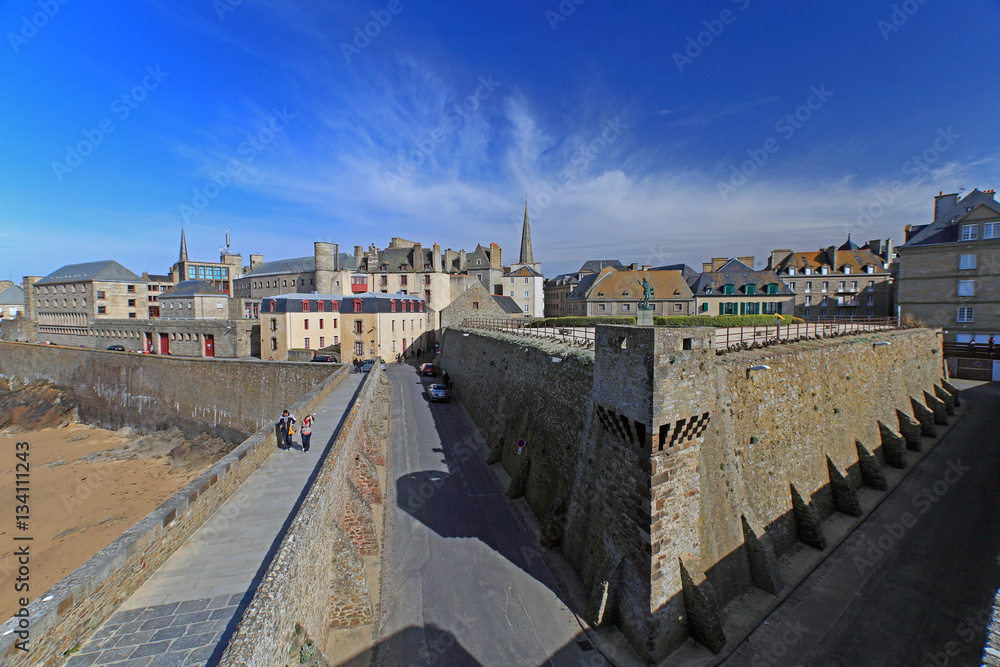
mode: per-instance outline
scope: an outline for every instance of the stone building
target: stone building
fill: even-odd
[[[162,307],[162,317],[168,319],[226,319],[230,318],[229,305],[230,299],[212,283],[205,281],[183,281],[160,295],[160,303]]]
[[[910,315],[932,327],[942,327],[945,331],[945,342],[987,343],[992,336],[995,342],[1000,341],[1000,205],[995,200],[995,190],[974,190],[961,199],[957,193],[941,194],[935,197],[933,221],[927,224],[905,227],[905,243],[899,247],[899,271],[897,289],[897,303],[902,316]]]
[[[618,268],[614,266],[606,266],[597,274],[584,275],[567,300],[567,315],[590,317],[613,316],[635,317],[639,303],[643,298],[643,279],[647,280],[653,288],[653,295],[649,302],[654,316],[689,315],[693,313],[694,301],[690,288],[678,270],[653,270],[634,268]]]
[[[502,293],[515,301],[525,317],[534,318],[540,318],[544,316],[544,277],[541,272],[541,264],[534,261],[527,204],[525,208],[520,253],[518,262],[510,266],[501,279]]]
[[[567,301],[571,292],[577,287],[584,276],[598,274],[604,267],[625,268],[619,260],[587,260],[577,272],[558,275],[554,278],[545,280],[543,287],[544,317],[563,317],[569,315]]]
[[[10,319],[14,318],[19,314],[23,314],[25,310],[25,306],[24,291],[18,286],[11,284],[4,289],[0,290],[0,319]]]
[[[220,250],[220,262],[196,261],[189,260],[185,235],[182,228],[179,259],[170,269],[171,283],[176,284],[182,281],[189,281],[196,280],[209,282],[227,296],[235,295],[233,281],[242,273],[242,256],[231,252],[229,248],[229,233],[226,237],[226,247]]]
[[[411,355],[417,348],[428,349],[435,343],[430,324],[433,318],[423,299],[416,295],[365,293],[354,295],[322,294],[288,294],[266,299],[261,303],[260,347],[262,359],[287,360],[290,350],[339,351],[343,361],[381,357],[388,362],[394,361],[397,354]]]
[[[522,309],[511,297],[502,295],[492,294],[479,282],[475,282],[467,290],[452,301],[440,314],[440,325],[442,330],[447,328],[460,326],[465,319],[485,318],[503,320],[513,318],[522,319],[524,314]]]
[[[895,256],[892,239],[870,241],[860,248],[849,237],[841,247],[832,246],[817,251],[801,252],[784,249],[772,251],[766,269],[774,271],[795,295],[795,316],[805,319],[884,318],[894,315],[893,278],[890,268]]]
[[[695,314],[708,315],[794,314],[795,294],[779,278],[773,270],[753,270],[754,257],[729,258],[713,258],[712,262],[703,264],[703,272],[688,281],[695,300]]]
[[[146,281],[114,260],[67,265],[42,278],[30,276],[24,279],[27,316],[38,325],[38,336],[47,339],[56,334],[85,335],[91,322],[104,319],[147,319],[148,315]]]

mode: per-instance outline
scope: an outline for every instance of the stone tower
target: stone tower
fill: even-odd
[[[179,262],[184,262],[188,261],[188,255],[184,230],[182,225],[182,230],[180,250],[179,257]]]
[[[534,265],[530,232],[529,220],[527,203],[526,201],[525,208],[521,243],[520,256],[518,264],[523,265]]]
[[[332,243],[316,241],[314,245],[314,258],[315,262],[314,279],[315,291],[321,294],[334,294],[333,286],[334,276],[337,270],[337,247]]]

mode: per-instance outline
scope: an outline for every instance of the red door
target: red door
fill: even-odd
[[[166,355],[169,354],[169,339],[168,334],[162,333],[160,335],[160,354]]]
[[[204,335],[205,345],[205,357],[214,357],[214,335]]]
[[[152,334],[146,331],[145,336],[145,349],[147,353],[151,353],[153,350],[153,341]]]

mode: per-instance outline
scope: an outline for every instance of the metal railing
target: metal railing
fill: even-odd
[[[531,337],[547,339],[579,345],[585,347],[593,347],[595,338],[595,328],[567,326],[563,327],[536,327],[530,326],[530,320],[510,320],[483,318],[466,318],[463,322],[463,326],[509,333]]]
[[[731,350],[746,349],[755,345],[771,344],[784,341],[793,341],[808,338],[821,338],[850,333],[866,333],[897,328],[898,324],[896,318],[876,319],[829,320],[783,325],[737,327],[716,329],[716,349],[726,351]]]
[[[846,333],[867,333],[898,328],[897,318],[877,319],[829,320],[780,325],[716,328],[715,349],[720,352],[746,349],[783,342],[842,335]],[[547,339],[594,347],[596,327],[533,327],[529,321],[477,318],[468,318],[463,321],[463,326]],[[960,346],[968,350],[968,345]]]
[[[943,347],[944,357],[949,358],[994,359],[1000,360],[1000,344],[978,343],[944,343]]]

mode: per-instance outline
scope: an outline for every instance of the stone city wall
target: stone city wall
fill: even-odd
[[[348,628],[368,624],[375,620],[362,556],[378,555],[380,548],[371,505],[381,504],[383,496],[375,472],[375,465],[384,465],[384,452],[388,437],[389,383],[378,366],[368,373],[307,495],[284,537],[219,664],[223,667],[282,667],[299,659],[290,655],[302,631],[318,646],[326,646],[331,629]]]
[[[273,423],[292,397],[301,396],[321,383],[338,367],[330,364],[262,362],[254,360],[184,359],[98,350],[90,350],[0,342],[0,375],[21,377],[26,380],[46,379],[72,390],[76,398],[81,420],[112,429],[128,426],[146,432],[178,426],[189,438],[204,432],[234,442],[241,442],[258,430]]]
[[[753,585],[775,594],[781,586],[774,576],[774,558],[801,541],[818,546],[824,542],[819,522],[835,511],[855,512],[854,491],[884,465],[897,463],[914,427],[919,447],[920,416],[943,394],[940,340],[930,330],[914,329],[787,344],[719,356],[714,353],[714,329],[598,326],[593,356],[577,348],[492,332],[455,329],[444,334],[442,365],[455,381],[455,391],[493,449],[491,462],[501,462],[512,478],[510,496],[523,494],[543,526],[542,546],[559,545],[591,593],[587,617],[594,625],[616,622],[643,657],[660,660],[690,636],[715,651],[725,643],[719,610]],[[520,438],[529,444],[520,456],[513,444]]]
[[[13,617],[0,627],[0,663],[10,667],[47,666],[59,664],[65,660],[65,653],[82,642],[106,621],[166,560],[184,542],[222,505],[277,447],[276,433],[272,423],[268,424],[186,486],[100,552],[29,605],[30,631],[30,654],[17,649],[19,619]],[[347,367],[339,367],[337,371],[288,407],[304,414],[315,410],[347,375]]]

